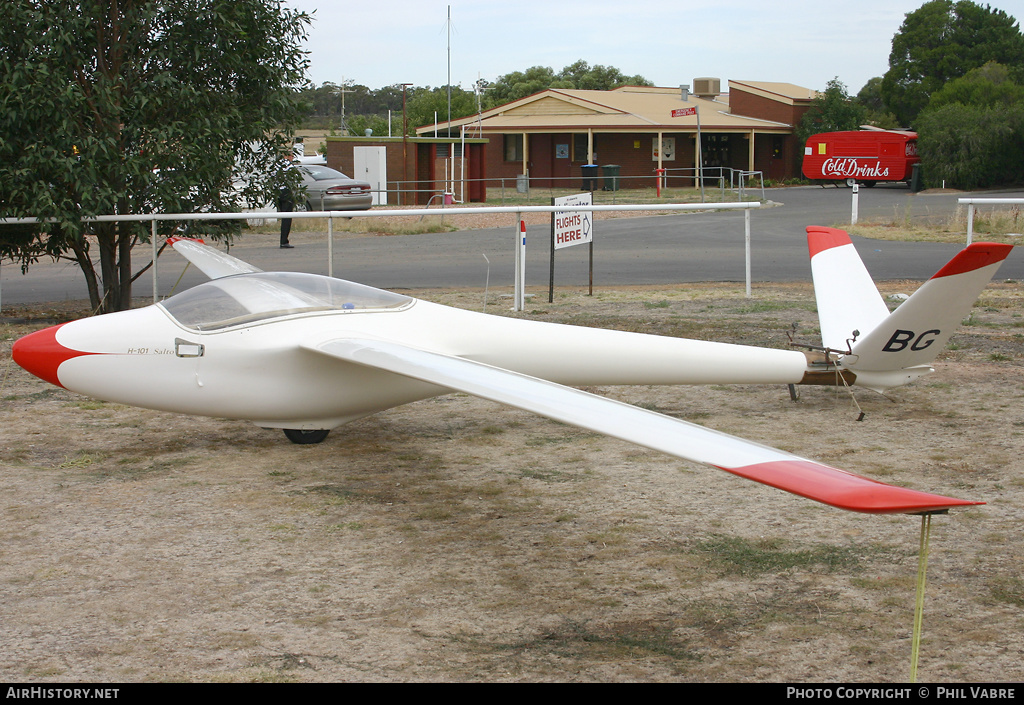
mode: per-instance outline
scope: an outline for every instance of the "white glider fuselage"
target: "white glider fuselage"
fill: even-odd
[[[79,393],[124,404],[187,414],[248,420],[264,427],[282,428],[291,442],[320,443],[332,427],[389,408],[457,390],[719,469],[845,510],[873,513],[934,512],[978,503],[886,484],[685,421],[576,389],[580,386],[628,385],[836,383],[843,360],[816,359],[797,351],[753,347],[540,322],[455,309],[337,279],[302,273],[265,272],[197,241],[171,237],[168,242],[212,279],[150,307],[76,321],[36,332],[14,342],[13,361],[40,378]],[[934,318],[934,307],[909,299],[907,314],[884,319],[895,331],[869,335],[848,354],[875,376],[901,370],[904,357],[919,368],[929,361],[916,354],[952,325]],[[952,282],[982,280],[971,273],[1006,255],[997,245],[965,250],[937,275],[948,280],[925,291],[946,294]],[[810,241],[826,280],[837,265],[827,253],[846,244],[836,233],[824,233]],[[841,293],[826,287],[826,306]],[[909,347],[912,357],[897,354]]]
[[[326,429],[381,410],[452,391],[446,388],[320,354],[310,349],[323,340],[357,338],[402,343],[427,351],[464,358],[570,386],[759,383],[799,383],[808,367],[804,353],[523,320],[477,313],[403,297],[402,304],[388,308],[321,311],[289,315],[207,331],[185,327],[161,305],[72,322],[34,335],[54,334],[56,345],[68,351],[55,369],[56,381],[69,390],[114,402],[188,414],[251,420],[262,427]]]

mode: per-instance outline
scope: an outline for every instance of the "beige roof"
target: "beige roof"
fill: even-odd
[[[789,104],[800,102],[806,102],[812,100],[819,92],[789,83],[777,82],[741,81],[729,80],[730,90],[737,88],[768,98]]]
[[[792,127],[784,123],[731,114],[727,96],[703,98],[690,93],[686,101],[682,100],[680,88],[624,87],[612,91],[549,89],[485,112],[481,115],[452,121],[453,128],[465,124],[470,132],[479,125],[483,132],[538,131],[560,132],[592,129],[616,131],[696,131],[697,115],[673,116],[673,111],[692,107],[698,109],[701,129],[720,131],[748,131],[752,130],[785,131]],[[806,98],[812,91],[791,84],[730,81],[730,85],[789,104]],[[417,129],[420,134],[432,132],[435,126],[431,125]],[[438,128],[448,128],[446,122]]]

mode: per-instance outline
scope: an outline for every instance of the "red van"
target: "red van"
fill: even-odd
[[[864,130],[821,133],[811,136],[806,142],[802,170],[807,179],[843,182],[850,187],[857,182],[871,187],[880,181],[906,181],[909,185],[912,174],[912,165],[921,161],[917,154],[917,133],[908,131]]]

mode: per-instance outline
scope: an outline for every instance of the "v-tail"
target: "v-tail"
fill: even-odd
[[[894,311],[890,313],[845,230],[810,225],[807,230],[811,264],[823,346],[840,369],[847,371],[849,380],[859,385],[880,391],[905,384],[933,371],[932,364],[1011,251],[1013,246],[996,243],[974,243],[965,248]]]

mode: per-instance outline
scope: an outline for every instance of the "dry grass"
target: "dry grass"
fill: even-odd
[[[11,342],[40,323],[4,323],[1,328],[0,491],[4,517],[0,532],[0,674],[9,681],[869,681],[901,681],[908,678],[918,519],[851,515],[601,436],[456,394],[393,410],[337,429],[322,445],[301,447],[243,422],[183,417],[87,400],[30,377],[8,361]],[[999,681],[1024,679],[1021,564],[1024,557],[1024,417],[1019,401],[1024,388],[1024,304],[1014,284],[990,286],[932,376],[888,396],[856,392],[867,419],[858,423],[850,400],[832,389],[807,388],[795,404],[783,387],[602,388],[608,395],[772,444],[890,482],[989,502],[934,521],[920,678],[930,681]],[[734,285],[603,289],[594,298],[568,291],[520,316],[779,346],[793,321],[805,338],[817,334],[809,285],[759,286],[751,301]],[[480,310],[479,291],[429,291],[423,298]],[[24,310],[27,317],[76,315],[71,305]],[[912,284],[893,281],[882,290],[909,292]]]
[[[965,243],[967,230],[967,206],[959,206],[951,216],[914,218],[910,208],[903,214],[890,219],[862,222],[852,226],[843,226],[850,234],[879,240]],[[977,207],[974,220],[974,241],[989,241],[1015,245],[1020,244],[1024,235],[1024,223],[1019,206],[988,206]]]

